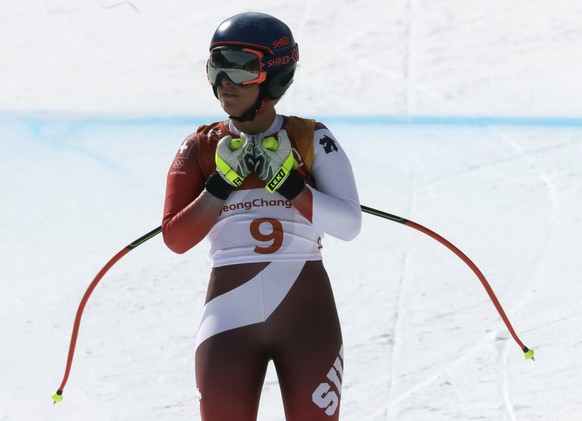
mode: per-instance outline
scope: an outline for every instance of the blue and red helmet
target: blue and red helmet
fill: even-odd
[[[246,12],[228,18],[219,25],[211,40],[210,47],[210,57],[207,64],[207,74],[215,95],[217,87],[222,77],[227,76],[235,83],[242,84],[259,83],[261,88],[260,99],[277,99],[281,97],[292,83],[299,55],[298,47],[288,26],[277,18],[267,14],[255,12]]]

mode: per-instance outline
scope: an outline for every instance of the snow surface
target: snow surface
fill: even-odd
[[[50,397],[61,383],[75,311],[86,287],[108,259],[123,247],[160,224],[167,168],[183,138],[201,123],[223,118],[205,78],[204,67],[210,35],[221,20],[242,10],[259,10],[279,16],[290,25],[301,48],[301,66],[294,84],[279,106],[280,112],[318,118],[329,126],[349,153],[357,177],[362,203],[419,222],[453,242],[479,266],[493,287],[524,344],[536,349],[536,362],[524,360],[476,277],[462,261],[433,239],[402,225],[365,214],[361,236],[349,243],[326,237],[324,258],[333,283],[343,327],[346,365],[341,413],[343,420],[540,420],[573,421],[582,419],[582,290],[579,242],[582,231],[582,3],[572,0],[536,1],[515,0],[289,1],[224,1],[208,4],[183,0],[153,1],[3,0],[0,6],[0,114],[1,152],[0,180],[2,236],[0,242],[0,421],[62,421],[199,420],[194,379],[194,344],[210,268],[207,242],[180,256],[171,253],[157,236],[126,256],[104,277],[85,309],[75,359],[63,402],[54,406]],[[264,387],[259,420],[284,420],[276,377],[271,369]]]

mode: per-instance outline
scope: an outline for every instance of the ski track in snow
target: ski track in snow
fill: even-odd
[[[395,391],[395,370],[399,356],[399,350],[402,346],[401,342],[403,339],[400,334],[402,322],[404,315],[404,309],[406,297],[407,273],[409,258],[408,244],[404,244],[404,254],[401,260],[401,266],[399,280],[397,287],[397,298],[396,307],[394,311],[395,316],[394,321],[394,326],[391,335],[393,339],[391,347],[391,361],[389,365],[389,386],[388,407],[386,413],[386,419],[390,421],[391,417],[392,409],[395,405],[393,398]],[[417,170],[416,158],[414,160],[413,165],[408,176],[412,190],[407,203],[406,210],[406,214],[412,214],[415,206]],[[409,238],[407,235],[407,243]]]
[[[557,215],[557,201],[554,187],[549,176],[544,172],[535,171],[536,176],[541,180],[542,185],[546,187],[547,195],[549,199],[548,211],[550,219],[548,223],[544,225],[545,231],[545,236],[541,242],[542,246],[538,252],[538,256],[535,260],[535,266],[531,272],[533,278],[538,280],[533,284],[528,284],[528,289],[519,302],[514,305],[513,314],[516,314],[527,306],[533,295],[532,291],[538,287],[541,282],[541,277],[536,275],[545,267],[550,256],[550,251],[554,243],[554,228]],[[507,364],[509,341],[509,337],[507,333],[503,333],[503,337],[508,339],[502,341],[496,346],[498,353],[498,382],[501,396],[505,410],[510,421],[517,421],[514,409],[507,380]],[[498,129],[488,127],[491,131],[518,152],[519,156],[527,165],[530,169],[535,170],[536,164],[523,149],[515,139]]]
[[[394,312],[394,326],[391,333],[393,339],[391,347],[391,360],[389,366],[389,401],[387,413],[387,418],[389,421],[391,413],[390,409],[393,408],[394,404],[393,398],[395,386],[395,379],[394,374],[399,352],[401,338],[400,337],[400,332],[403,314],[402,314],[404,295],[404,285],[406,281],[406,271],[408,259],[408,252],[405,253],[402,259],[402,268],[397,287],[397,303]]]
[[[516,421],[517,419],[515,415],[513,403],[512,403],[508,386],[507,377],[507,359],[510,342],[510,338],[506,335],[504,338],[500,338],[496,344],[498,367],[497,366],[498,376],[498,382],[499,390],[505,411],[509,420],[512,421]]]
[[[412,86],[414,82],[414,69],[413,65],[414,41],[414,17],[415,7],[414,0],[407,0],[405,9],[406,11],[406,18],[405,41],[406,47],[404,51],[405,56],[403,60],[404,64],[403,69],[403,76],[405,85],[404,100],[404,105],[405,115],[411,115],[411,109],[410,98],[412,91]]]
[[[555,241],[554,237],[556,221],[558,216],[556,190],[551,180],[551,178],[543,168],[541,172],[537,169],[540,165],[530,157],[530,153],[526,152],[515,139],[498,129],[488,127],[494,134],[502,139],[515,150],[519,154],[519,158],[523,160],[531,171],[539,178],[547,193],[548,201],[543,201],[540,203],[548,203],[547,210],[550,220],[544,224],[545,235],[541,242],[543,247],[539,249],[538,254],[534,260],[537,266],[532,271],[532,277],[539,279],[536,285],[529,285],[529,291],[541,281],[541,277],[535,276],[540,270],[546,266],[550,255],[549,251],[553,248]],[[530,298],[526,298],[522,305],[526,305]]]

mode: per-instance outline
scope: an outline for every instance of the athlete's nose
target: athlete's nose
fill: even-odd
[[[234,82],[229,78],[227,74],[223,73],[220,77],[220,83],[218,84],[225,86],[230,86],[234,85]]]

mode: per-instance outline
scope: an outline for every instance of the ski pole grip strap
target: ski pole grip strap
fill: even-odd
[[[219,172],[216,172],[210,176],[206,182],[205,187],[208,192],[214,196],[222,200],[226,200],[232,191],[234,191],[236,187],[224,179]]]
[[[280,185],[276,191],[284,197],[289,200],[294,199],[305,187],[305,181],[299,174],[296,170],[290,170],[287,177],[281,185]]]

